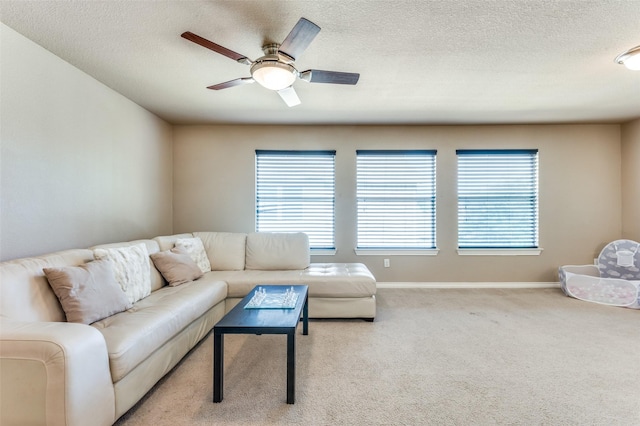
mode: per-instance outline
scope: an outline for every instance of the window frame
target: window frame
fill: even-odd
[[[457,207],[457,251],[459,255],[538,255],[544,250],[540,247],[539,234],[540,223],[539,194],[539,149],[458,149],[456,153],[457,174],[456,183]],[[493,155],[504,157],[500,161],[505,161],[504,156],[519,156],[530,163],[528,167],[533,166],[533,170],[527,177],[529,181],[519,195],[513,196],[513,200],[528,200],[532,206],[527,213],[529,217],[533,217],[533,232],[528,236],[532,238],[533,243],[529,245],[507,244],[502,245],[488,243],[485,239],[485,244],[471,245],[467,244],[461,245],[461,211],[463,207],[461,203],[461,184],[468,186],[469,182],[461,182],[461,157],[470,158],[474,156],[485,157]],[[495,185],[495,181],[504,180],[495,175],[493,176],[482,176],[483,179],[489,180],[494,179],[494,194],[500,191],[507,193],[507,186],[513,187],[514,182],[499,187]],[[495,173],[499,168],[494,166],[494,169],[487,171]],[[527,167],[523,165],[518,171],[524,171]],[[463,172],[470,172],[469,165]],[[521,237],[527,233],[515,233]],[[482,163],[478,161],[476,168]],[[475,226],[479,228],[482,227],[477,224]],[[522,157],[527,155],[529,158]],[[471,196],[466,194],[467,198]]]
[[[361,255],[437,255],[439,251],[437,247],[437,205],[437,180],[436,176],[437,156],[437,150],[429,149],[409,149],[405,150],[356,150],[356,243],[355,254]],[[427,182],[414,183],[414,185],[426,185],[422,190],[430,194],[425,197],[413,197],[417,200],[421,199],[431,207],[424,216],[430,220],[425,229],[429,231],[429,236],[423,236],[424,240],[432,244],[421,246],[417,244],[413,245],[401,246],[393,244],[385,245],[363,244],[361,232],[364,222],[370,226],[375,225],[375,221],[384,222],[384,219],[377,218],[363,221],[361,217],[363,198],[378,198],[378,204],[387,202],[398,205],[396,200],[386,201],[383,196],[372,196],[370,189],[368,194],[363,192],[366,179],[361,176],[371,170],[365,171],[366,166],[360,162],[369,157],[399,157],[392,161],[392,165],[398,167],[400,162],[399,158],[412,157],[425,156],[430,162],[424,174],[429,175]],[[369,175],[368,180],[382,178],[384,174],[377,176]],[[396,181],[401,185],[402,181]],[[420,237],[414,237],[417,241]]]
[[[309,234],[311,254],[336,254],[335,208],[336,202],[336,150],[269,150],[255,149],[255,228],[256,232],[304,232]],[[260,224],[261,212],[265,203],[281,200],[282,204],[290,203],[297,198],[298,208],[304,209],[304,205],[311,202],[326,202],[326,197],[320,193],[326,190],[327,181],[323,180],[320,187],[313,188],[309,197],[291,196],[295,192],[300,192],[304,189],[304,185],[287,185],[290,196],[269,197],[263,193],[267,186],[279,183],[277,179],[282,179],[281,184],[286,185],[286,180],[291,177],[293,172],[296,178],[300,180],[308,180],[310,175],[304,174],[310,170],[312,157],[325,157],[326,161],[330,158],[330,215],[322,219],[329,220],[330,228],[319,233],[328,243],[318,245],[318,241],[313,240],[318,236],[309,230],[298,227],[290,228],[286,226],[280,227],[275,226],[276,220]],[[268,173],[264,176],[286,176],[286,178],[278,178],[268,183],[261,179],[261,174],[266,171],[260,169],[262,160],[266,160],[269,156],[282,163],[283,170]],[[290,166],[295,166],[296,158],[300,159],[304,157],[306,161],[310,160],[306,167],[301,167],[284,170]],[[300,223],[305,219],[302,213],[297,219]],[[291,164],[287,165],[285,158],[288,158]],[[269,167],[276,167],[278,164],[270,164]],[[286,222],[291,223],[290,217]],[[283,213],[282,205],[279,207]],[[264,161],[263,166],[268,165]]]

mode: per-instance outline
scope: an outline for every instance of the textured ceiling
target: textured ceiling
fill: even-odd
[[[263,1],[0,1],[0,21],[154,113],[172,123],[256,123],[329,124],[336,123],[427,124],[621,122],[640,117],[640,74],[613,63],[614,56],[640,43],[640,0],[606,0],[338,1]],[[289,109],[276,94],[254,84],[217,91],[206,90],[206,86],[249,75],[250,68],[181,38],[181,32],[190,31],[253,59],[262,55],[261,46],[267,42],[281,42],[301,16],[321,26],[321,32],[295,63],[300,71],[311,68],[361,73],[357,86],[311,84],[298,80],[294,85],[303,104]]]

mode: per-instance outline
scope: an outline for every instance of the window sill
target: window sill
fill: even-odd
[[[543,250],[542,248],[533,248],[529,249],[457,249],[458,255],[465,256],[536,256],[540,255]]]
[[[314,248],[310,249],[310,254],[311,256],[318,255],[334,255],[337,253],[337,249],[312,249]]]
[[[360,256],[361,255],[385,255],[410,256],[435,256],[439,254],[439,249],[355,249],[355,254]]]

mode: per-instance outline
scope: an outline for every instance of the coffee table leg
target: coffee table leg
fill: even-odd
[[[295,400],[295,327],[293,330],[287,333],[287,404],[294,404]]]
[[[224,341],[224,334],[219,332],[214,331],[214,364],[213,379],[214,385],[213,398],[213,402],[221,402],[223,398],[223,363],[224,347],[223,349]]]
[[[308,295],[305,300],[305,303],[303,307],[303,335],[308,335]]]

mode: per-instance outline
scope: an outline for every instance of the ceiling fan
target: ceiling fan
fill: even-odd
[[[288,106],[292,107],[300,104],[300,100],[292,85],[297,78],[312,83],[321,83],[355,85],[358,81],[360,74],[312,69],[300,72],[295,67],[294,62],[306,49],[320,31],[320,27],[305,18],[301,18],[281,44],[274,43],[263,45],[264,56],[252,61],[245,56],[226,48],[188,31],[180,35],[184,38],[245,65],[250,65],[251,76],[239,78],[207,87],[213,90],[220,90],[249,83],[257,82],[265,88],[276,91]]]

